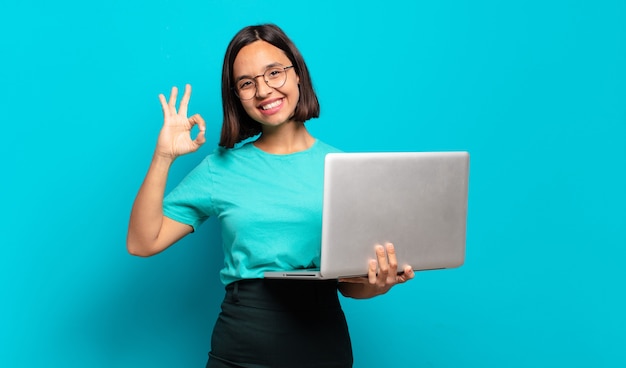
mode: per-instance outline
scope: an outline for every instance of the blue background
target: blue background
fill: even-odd
[[[626,223],[626,1],[474,1],[298,2],[125,0],[92,2],[27,0],[6,2],[0,13],[0,154],[2,158],[0,258],[0,365],[6,367],[204,367],[212,327],[223,293],[217,274],[222,258],[217,224],[213,219],[165,253],[146,259],[130,257],[124,247],[130,206],[148,167],[162,120],[157,94],[190,82],[194,87],[190,111],[201,113],[208,123],[208,142],[199,153],[178,159],[170,176],[170,188],[216,146],[221,124],[220,72],[227,41],[244,25],[274,21],[290,35],[307,59],[322,106],[322,116],[308,124],[314,136],[347,151],[468,150],[472,154],[466,264],[460,269],[419,273],[415,280],[380,298],[363,301],[343,300],[353,339],[356,367],[626,367],[626,304],[624,300]]]

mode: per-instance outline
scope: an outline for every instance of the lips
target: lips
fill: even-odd
[[[271,101],[265,102],[257,107],[260,109],[263,113],[269,113],[279,109],[282,105],[283,104],[283,100],[281,97],[280,99],[276,99]]]

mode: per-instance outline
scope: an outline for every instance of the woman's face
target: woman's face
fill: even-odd
[[[251,118],[266,127],[277,126],[289,121],[293,115],[299,99],[298,77],[292,67],[286,70],[286,81],[283,86],[276,88],[269,87],[265,81],[263,75],[270,67],[287,67],[293,65],[282,50],[264,41],[258,40],[242,48],[235,58],[233,66],[233,79],[236,84],[242,77],[253,78],[256,84],[256,92],[253,98],[246,100],[240,100],[245,111]]]

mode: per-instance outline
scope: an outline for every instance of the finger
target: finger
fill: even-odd
[[[385,248],[381,245],[377,245],[375,249],[378,263],[378,275],[379,279],[383,281],[387,278],[389,271],[389,265]]]
[[[196,137],[193,142],[198,148],[205,143],[206,140],[204,131],[200,131]]]
[[[178,114],[182,116],[187,116],[189,100],[190,100],[191,92],[191,86],[190,84],[186,84],[184,93],[179,106]]]
[[[397,276],[397,283],[403,283],[409,280],[414,278],[415,274],[412,268],[412,267],[408,265],[404,267],[403,272],[402,274]]]
[[[371,285],[376,284],[377,280],[377,261],[375,260],[370,260],[369,264],[368,273],[368,280]]]
[[[196,114],[190,118],[189,119],[191,126],[196,125],[198,125],[199,131],[198,135],[196,137],[193,142],[197,148],[203,144],[204,144],[206,140],[205,135],[206,128],[206,124],[204,120],[199,114]]]
[[[175,113],[176,111],[176,103],[178,91],[178,88],[174,86],[172,88],[168,104],[168,106],[170,110],[168,111]]]
[[[163,112],[164,116],[168,115],[169,109],[166,98],[163,94],[159,94],[158,99],[159,97],[160,102]]]
[[[191,126],[196,125],[198,126],[199,131],[204,132],[206,129],[206,124],[203,118],[202,118],[200,114],[196,114],[189,118],[189,121],[191,125]]]
[[[398,266],[396,253],[395,248],[392,243],[386,243],[386,248],[387,258],[389,266],[389,269],[387,277],[387,282],[392,284],[396,282],[397,270]]]

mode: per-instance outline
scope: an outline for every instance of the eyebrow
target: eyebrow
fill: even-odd
[[[271,68],[276,67],[282,67],[283,65],[283,64],[278,62],[274,62],[265,66],[265,71],[266,71]],[[248,79],[252,79],[253,77],[254,76],[247,75],[243,75],[236,78],[235,79],[236,82],[240,81],[240,80],[248,78]],[[261,73],[260,75],[262,75]]]

